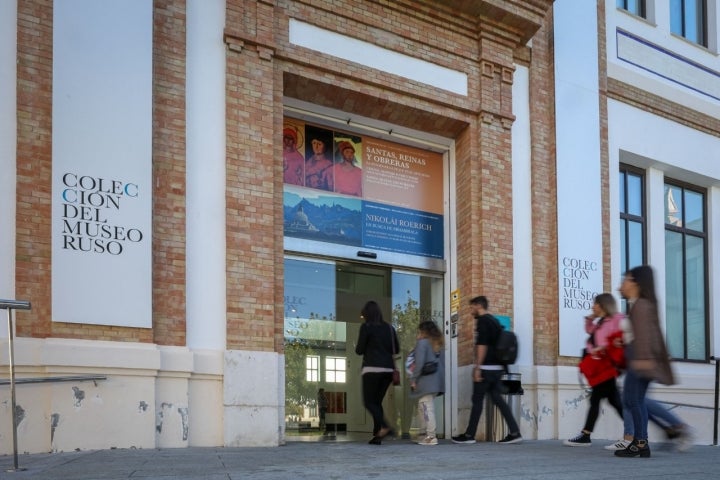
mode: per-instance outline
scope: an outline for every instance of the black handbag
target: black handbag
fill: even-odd
[[[428,362],[424,364],[421,370],[421,375],[429,375],[437,372],[438,368],[438,362],[436,361],[434,362]]]
[[[421,370],[421,375],[429,375],[437,372],[439,365],[439,361],[438,359],[440,354],[436,352],[436,359],[435,361],[427,362],[424,364]]]

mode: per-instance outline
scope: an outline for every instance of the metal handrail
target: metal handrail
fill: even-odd
[[[72,382],[93,381],[97,384],[97,380],[105,380],[108,378],[104,375],[81,375],[77,376],[60,376],[42,377],[16,378],[14,383],[17,385],[20,384],[35,384],[61,382]],[[12,381],[9,379],[0,379],[0,386],[5,385],[9,385]]]
[[[10,386],[11,392],[11,409],[13,442],[13,457],[14,461],[13,465],[14,469],[8,469],[8,472],[26,470],[23,468],[18,468],[17,430],[16,400],[15,387],[14,343],[14,330],[13,319],[15,310],[30,310],[31,306],[29,301],[24,301],[0,299],[0,308],[7,310],[8,326],[9,352]]]
[[[26,301],[10,300],[4,299],[0,299],[0,309],[17,310],[30,310],[31,308],[30,302]]]

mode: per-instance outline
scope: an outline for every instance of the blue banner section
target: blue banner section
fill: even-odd
[[[399,207],[372,202],[364,201],[362,209],[362,247],[435,258],[443,258],[443,216],[435,214]]]

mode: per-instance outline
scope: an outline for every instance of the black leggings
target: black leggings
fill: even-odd
[[[373,435],[377,435],[379,429],[388,427],[384,417],[384,413],[382,405],[383,400],[388,388],[392,381],[392,372],[369,372],[362,375],[363,399],[365,408],[367,409],[373,418]]]
[[[599,415],[600,406],[600,402],[603,398],[607,399],[610,404],[617,412],[620,417],[623,417],[621,397],[617,388],[616,378],[612,378],[593,387],[590,399],[590,407],[588,411],[584,430],[588,432],[592,432],[595,424]]]

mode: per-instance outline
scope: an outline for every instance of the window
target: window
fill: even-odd
[[[306,356],[306,381],[315,383],[319,381],[319,356]]]
[[[626,166],[621,166],[619,179],[620,203],[620,231],[621,253],[621,272],[625,272],[631,268],[646,263],[645,244],[645,209],[644,176],[642,170],[636,170]]]
[[[641,17],[646,18],[645,0],[616,0],[616,4],[617,8],[625,10],[637,16]]]
[[[670,0],[670,12],[671,32],[703,46],[707,46],[707,28],[706,30],[707,9],[706,0]]]
[[[665,258],[666,280],[665,284],[666,306],[665,314],[666,324],[666,337],[670,355],[676,359],[707,361],[707,282],[706,278],[707,252],[705,197],[704,192],[684,186],[666,183],[664,195],[665,221]]]
[[[346,359],[343,357],[326,357],[325,362],[325,370],[326,382],[331,383],[346,383]]]

